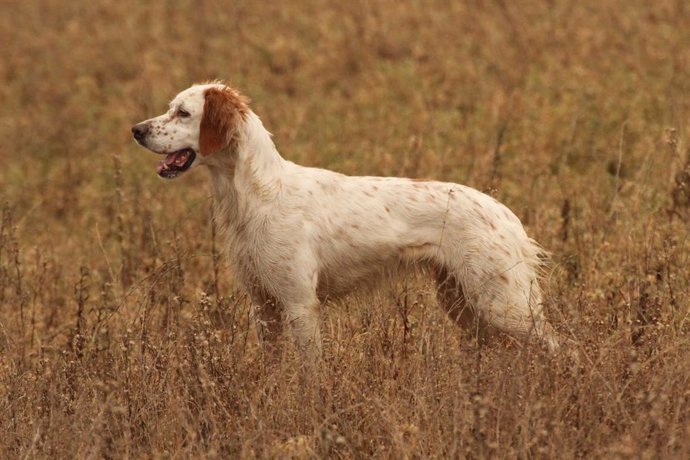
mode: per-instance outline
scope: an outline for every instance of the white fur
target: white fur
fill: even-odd
[[[164,114],[146,121],[150,124],[151,134],[148,139],[147,148],[159,153],[165,153],[179,150],[186,147],[190,147],[198,151],[199,147],[199,124],[202,116],[204,104],[202,86],[194,86],[179,94],[169,105],[169,110]],[[183,118],[177,115],[180,109],[187,111],[191,116],[187,118]]]
[[[210,173],[217,221],[225,238],[225,248],[238,278],[250,293],[262,337],[271,340],[278,336],[282,321],[287,323],[301,348],[314,358],[320,354],[319,308],[322,301],[348,293],[382,274],[400,267],[419,267],[439,278],[439,302],[458,323],[469,326],[474,319],[519,337],[535,336],[544,341],[551,350],[557,349],[557,341],[542,314],[542,299],[538,277],[540,248],[526,234],[518,218],[504,205],[475,189],[452,183],[376,177],[353,177],[322,169],[300,166],[281,157],[260,120],[250,109],[238,124],[236,148],[228,148],[206,157],[198,157],[196,163],[206,165]],[[215,85],[198,85],[186,90],[172,101],[168,121],[177,106],[184,105],[191,114],[183,130],[178,122],[177,136],[172,128],[159,127],[159,131],[173,136],[167,140],[151,140],[155,147],[168,144],[167,150],[189,147],[198,149],[199,125],[204,103],[204,90]]]

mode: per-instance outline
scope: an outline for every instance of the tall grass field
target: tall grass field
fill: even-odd
[[[0,0],[0,458],[530,458],[690,458],[690,4],[686,0],[352,1],[294,0],[287,2],[189,0],[173,1]],[[550,356],[538,347],[500,336],[485,343],[456,327],[436,305],[435,286],[424,277],[392,280],[373,292],[358,293],[322,306],[323,360],[310,390],[300,373],[300,356],[288,339],[278,360],[261,348],[249,311],[249,300],[232,275],[212,219],[207,173],[199,167],[173,183],[156,177],[157,157],[131,141],[131,125],[166,111],[169,99],[192,83],[220,78],[247,94],[285,159],[350,174],[430,178],[470,185],[507,204],[550,255],[545,274],[546,314],[571,352]]]

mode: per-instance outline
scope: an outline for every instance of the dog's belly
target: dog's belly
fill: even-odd
[[[319,271],[317,287],[317,295],[321,301],[328,299],[333,300],[360,290],[364,291],[369,290],[377,286],[382,280],[399,273],[401,269],[400,259],[396,257],[392,257],[387,259],[371,259],[360,261],[362,262],[354,266],[325,269]]]

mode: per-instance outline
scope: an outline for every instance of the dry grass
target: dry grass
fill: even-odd
[[[288,2],[139,2],[126,0],[97,2],[3,1],[0,19],[0,161],[0,458],[63,457],[522,457],[690,457],[690,241],[690,169],[688,157],[690,117],[690,10],[686,1],[569,0],[506,2],[331,2],[308,0]],[[535,237],[553,253],[547,314],[583,357],[578,365],[502,339],[481,347],[454,328],[434,305],[431,285],[406,279],[371,296],[354,297],[324,308],[325,358],[318,395],[302,390],[290,347],[277,365],[263,356],[248,318],[248,305],[220,257],[211,225],[205,172],[198,170],[179,182],[165,183],[155,177],[155,159],[130,141],[129,125],[162,110],[167,100],[192,81],[223,77],[248,93],[286,158],[355,174],[407,175],[457,181],[491,192],[514,209]]]

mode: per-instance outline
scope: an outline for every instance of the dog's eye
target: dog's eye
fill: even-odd
[[[182,118],[186,118],[190,117],[190,113],[180,108],[177,112],[177,115]]]

